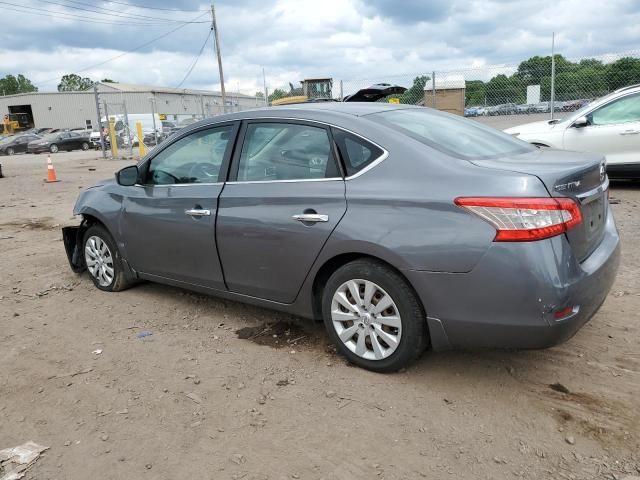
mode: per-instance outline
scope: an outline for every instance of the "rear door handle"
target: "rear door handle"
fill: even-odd
[[[185,214],[194,217],[210,216],[211,214],[211,210],[205,209],[190,209],[185,211]]]
[[[628,130],[621,132],[620,135],[633,135],[640,134],[640,130]]]
[[[320,222],[329,222],[329,216],[324,214],[315,214],[307,213],[305,214],[297,214],[292,216],[293,219],[302,222],[307,222],[311,223]]]

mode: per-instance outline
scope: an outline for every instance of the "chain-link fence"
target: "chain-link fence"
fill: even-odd
[[[263,101],[251,96],[231,92],[226,94],[226,105],[223,105],[221,96],[217,93],[207,92],[199,94],[186,91],[182,93],[173,91],[167,92],[139,93],[134,91],[108,92],[100,91],[97,100],[99,110],[100,128],[93,128],[92,145],[97,149],[101,149],[104,140],[106,150],[121,156],[134,157],[156,146],[176,131],[200,120],[222,114],[235,112],[263,105]],[[113,134],[109,129],[111,122],[113,126]],[[115,150],[111,148],[112,144],[116,146]],[[140,149],[141,143],[145,149]]]
[[[382,74],[372,78],[343,80],[330,78],[305,80],[271,89],[268,99],[271,106],[301,99],[319,100],[326,99],[339,100],[369,86],[382,83],[401,86],[407,89],[404,93],[391,95],[379,100],[387,102],[429,106],[471,116],[542,113],[574,111],[592,100],[622,87],[640,83],[640,50],[585,58],[570,59],[558,54],[553,56],[535,56],[518,64],[443,71],[438,70],[399,75]]]

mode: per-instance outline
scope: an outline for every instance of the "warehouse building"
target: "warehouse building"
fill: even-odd
[[[226,108],[223,107],[222,96],[220,92],[202,90],[167,88],[144,85],[100,82],[96,84],[101,117],[105,117],[105,109],[109,115],[126,113],[131,114],[158,113],[162,119],[176,122],[190,118],[200,118],[214,116],[222,113],[249,109],[261,105],[264,100],[255,97],[229,91],[226,96]],[[33,127],[70,128],[95,128],[97,123],[96,95],[92,89],[87,91],[61,92],[38,92],[4,96],[0,96],[0,119],[7,114],[21,114],[20,118],[28,118]]]

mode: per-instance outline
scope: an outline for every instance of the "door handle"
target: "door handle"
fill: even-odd
[[[628,130],[621,132],[620,135],[635,135],[640,134],[640,130]]]
[[[316,223],[317,222],[329,222],[329,216],[324,214],[307,213],[305,214],[297,214],[292,216],[293,219],[302,222]]]
[[[211,210],[205,209],[190,209],[185,211],[185,214],[194,217],[210,216],[211,214]]]

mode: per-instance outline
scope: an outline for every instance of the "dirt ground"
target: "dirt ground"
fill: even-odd
[[[479,479],[620,479],[640,475],[640,185],[617,184],[612,187],[612,204],[623,239],[623,260],[615,286],[599,313],[571,341],[549,350],[426,353],[414,367],[394,375],[379,375],[349,366],[328,344],[322,326],[270,311],[148,283],[114,295],[96,290],[87,275],[77,276],[68,269],[59,226],[73,224],[72,207],[79,190],[109,175],[128,162],[98,159],[91,152],[53,155],[60,183],[44,184],[46,156],[0,157],[6,178],[0,180],[0,449],[19,445],[29,440],[50,447],[26,474],[28,479],[177,479],[379,479],[450,478]]]

